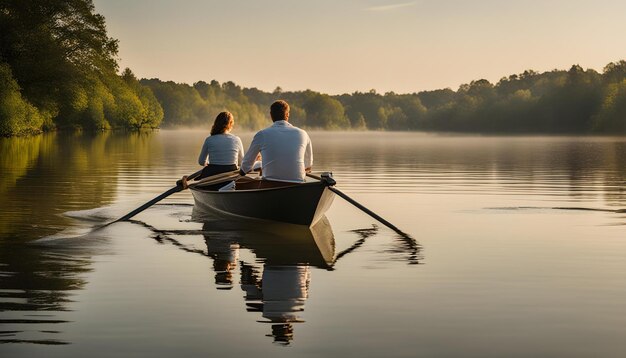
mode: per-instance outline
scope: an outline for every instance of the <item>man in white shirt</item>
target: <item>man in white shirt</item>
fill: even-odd
[[[289,106],[287,102],[280,100],[273,103],[270,108],[270,114],[273,121],[273,125],[260,131],[255,135],[249,148],[244,157],[241,165],[240,174],[244,175],[251,170],[259,152],[262,157],[262,173],[264,179],[291,182],[304,182],[306,173],[311,170],[313,159],[311,140],[305,131],[294,126],[289,123]]]

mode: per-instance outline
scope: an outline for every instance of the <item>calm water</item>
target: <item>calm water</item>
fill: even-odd
[[[169,188],[178,177],[196,171],[195,160],[206,131],[163,131],[151,134],[47,135],[34,138],[0,139],[0,356],[9,357],[143,356],[147,357],[194,356],[401,357],[464,356],[487,357],[518,356],[623,357],[626,349],[626,138],[436,136],[411,133],[312,133],[316,170],[333,170],[339,188],[410,234],[415,241],[403,239],[338,198],[322,223],[309,231],[281,226],[255,227],[208,218],[194,213],[191,194],[183,191],[138,216],[134,222],[119,223],[85,236],[90,228],[119,216]],[[252,134],[241,134],[246,146]]]

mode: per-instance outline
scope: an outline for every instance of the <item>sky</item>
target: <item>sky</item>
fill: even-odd
[[[130,67],[138,77],[193,83],[202,80],[232,81],[241,86],[273,91],[277,86],[289,91],[309,89],[327,94],[338,94],[365,91],[408,93],[449,87],[456,90],[461,84],[484,78],[495,84],[500,78],[529,69],[541,72],[557,69],[567,69],[574,64],[601,71],[606,64],[626,58],[626,1],[534,0],[521,1],[463,0],[321,0],[309,1],[287,0],[223,0],[94,0],[96,11],[105,16],[109,35],[120,40],[120,68]]]

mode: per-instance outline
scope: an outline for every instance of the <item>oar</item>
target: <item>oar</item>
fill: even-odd
[[[327,184],[327,188],[345,200],[364,212],[386,226],[405,238],[412,239],[409,235],[405,233],[395,226],[375,213],[353,199],[338,189],[334,187],[335,183],[333,179],[323,178],[307,172],[307,176],[308,176],[314,179],[319,180]]]
[[[160,201],[173,194],[186,189],[181,180],[178,180],[175,186],[125,215],[114,221],[103,226],[106,226],[121,221],[126,221]],[[206,185],[215,184],[223,181],[227,181],[239,176],[237,170],[232,172],[227,172],[204,178],[188,186],[192,187],[202,185]],[[187,179],[192,180],[201,174],[202,170],[201,170],[188,176]]]

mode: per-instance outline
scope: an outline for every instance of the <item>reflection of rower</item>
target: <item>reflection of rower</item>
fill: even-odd
[[[268,335],[274,338],[275,343],[288,344],[293,338],[293,328],[292,323],[300,323],[305,321],[298,315],[304,310],[305,302],[308,296],[308,291],[310,280],[310,269],[308,265],[264,265],[261,275],[259,269],[251,265],[241,262],[241,287],[245,294],[246,305],[249,312],[261,312],[266,321],[259,321],[272,324],[272,334]]]
[[[232,270],[236,269],[239,250],[239,245],[228,238],[204,235],[207,248],[207,255],[213,258],[213,268],[215,272],[215,282],[218,289],[232,289],[233,285],[232,274]]]
[[[270,336],[274,337],[274,342],[284,344],[288,344],[293,338],[293,328],[292,323],[301,322],[305,322],[299,316],[300,312],[304,311],[304,306],[306,298],[308,298],[308,292],[310,280],[310,269],[308,265],[294,266],[266,266],[263,272],[263,317],[269,320],[272,325],[272,333]]]
[[[298,316],[298,312],[304,311],[304,302],[308,296],[308,291],[310,280],[310,270],[308,265],[288,266],[273,265],[269,266],[266,265],[263,272],[263,300],[264,304],[263,311],[263,317],[268,319],[272,322],[297,322],[302,320]]]
[[[263,308],[262,299],[263,299],[259,269],[242,261],[241,264],[241,288],[245,293],[244,299],[245,299],[248,312],[262,312],[262,306]]]

